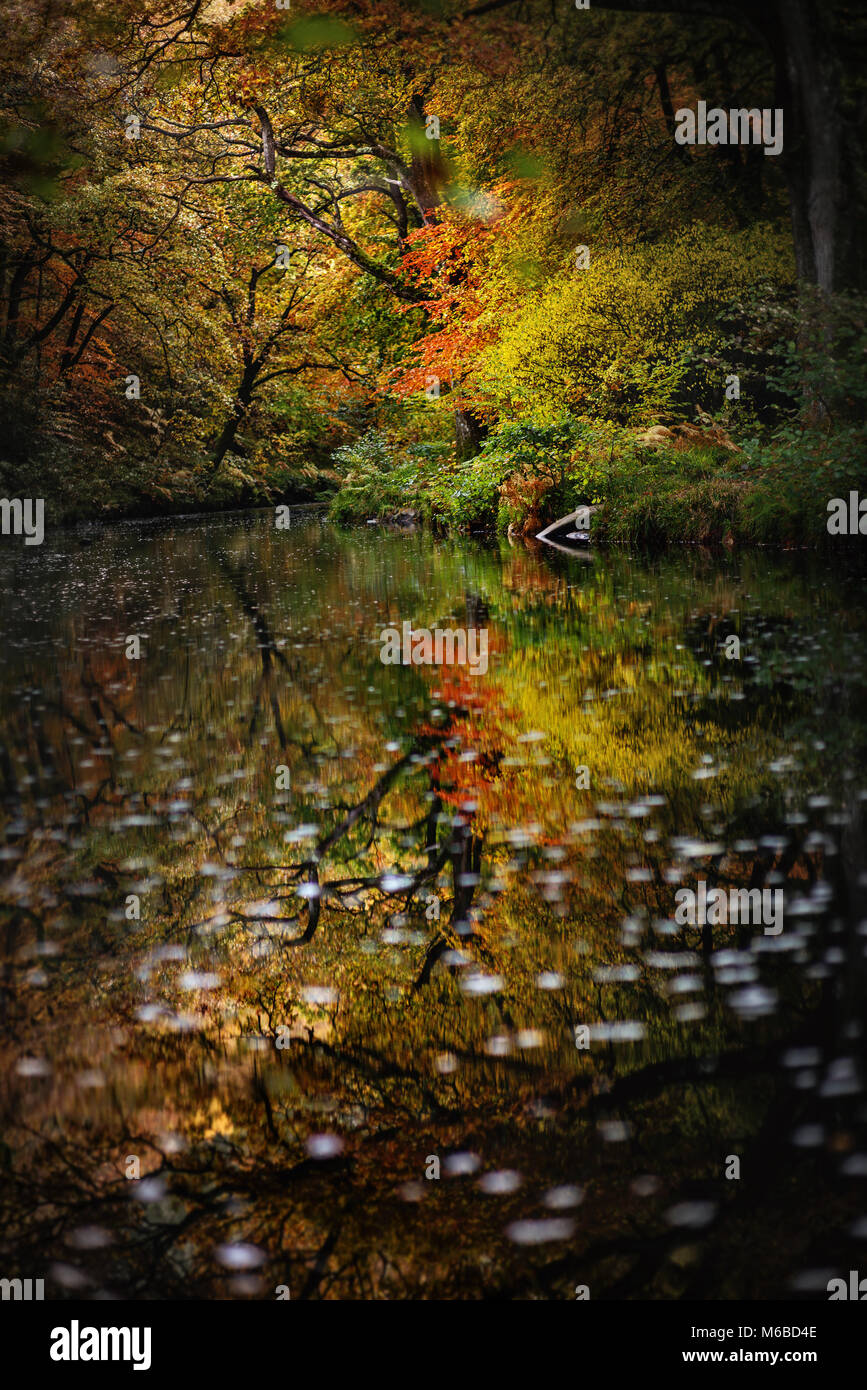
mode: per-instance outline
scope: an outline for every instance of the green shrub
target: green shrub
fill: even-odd
[[[426,475],[430,475],[448,446],[435,443],[397,444],[381,431],[369,430],[358,439],[337,449],[331,457],[339,482],[339,489],[329,504],[329,517],[338,523],[370,519],[382,519],[404,510],[429,511],[422,493],[422,484]]]

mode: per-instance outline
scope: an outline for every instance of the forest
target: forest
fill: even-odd
[[[864,252],[867,7],[829,0],[7,0],[0,101],[0,1306],[34,1299],[60,1319],[57,1361],[96,1349],[101,1319],[153,1326],[153,1370],[226,1371],[226,1357],[284,1358],[303,1302],[568,1302],[570,1330],[617,1369],[662,1356],[658,1308],[680,1312],[665,1354],[685,1352],[688,1327],[774,1326],[812,1325],[818,1305],[860,1295],[867,1224],[867,622],[861,537],[867,533],[867,267]],[[155,1307],[175,1308],[176,1350],[162,1337]],[[819,1362],[844,1346],[836,1319]],[[653,1303],[642,1337],[634,1306]]]
[[[488,529],[526,535],[577,505],[594,505],[598,540],[816,543],[826,538],[826,502],[865,487],[865,56],[867,15],[841,0],[569,0],[336,0],[326,9],[290,1],[11,0],[0,113],[0,486],[8,496],[44,497],[51,522],[306,502],[326,503],[334,522],[421,518],[438,530]]]

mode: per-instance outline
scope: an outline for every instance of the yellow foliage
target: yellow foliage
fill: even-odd
[[[791,256],[781,232],[768,226],[735,233],[694,223],[671,240],[629,248],[592,251],[589,265],[560,278],[533,299],[508,325],[497,344],[487,352],[484,368],[489,389],[505,404],[518,405],[540,421],[553,420],[565,410],[596,413],[625,422],[654,420],[666,411],[687,371],[687,353],[711,354],[720,345],[720,313],[746,289],[763,283],[786,284],[793,278]]]

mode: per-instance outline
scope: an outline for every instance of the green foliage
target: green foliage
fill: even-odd
[[[770,382],[791,404],[794,413],[807,418],[819,411],[827,416],[832,427],[848,420],[862,423],[867,412],[867,295],[851,293],[825,296],[814,288],[805,286],[802,290],[798,316],[792,320],[792,331],[777,353],[778,368],[770,374]]]
[[[444,460],[435,471],[425,477],[425,512],[434,521],[452,530],[462,530],[492,527],[496,519],[500,500],[500,488],[504,472],[503,467],[483,453],[479,458],[463,461]]]
[[[340,482],[340,489],[330,504],[329,517],[338,522],[386,518],[400,512],[418,510],[422,504],[421,475],[429,473],[436,460],[442,458],[447,446],[435,443],[396,444],[384,431],[369,430],[358,439],[337,449],[333,456],[333,464]]]
[[[715,544],[732,538],[737,530],[743,484],[739,472],[717,462],[714,451],[698,449],[680,452],[666,451],[663,457],[650,449],[622,457],[610,468],[605,485],[605,506],[593,519],[591,532],[595,540],[639,546],[688,543]]]
[[[827,436],[816,430],[794,430],[787,426],[767,445],[753,440],[744,446],[744,454],[749,464],[749,487],[742,501],[741,524],[745,538],[761,540],[768,543],[814,544],[827,542],[828,501],[835,497],[847,497],[851,489],[867,494],[867,431],[862,427],[851,427]]]

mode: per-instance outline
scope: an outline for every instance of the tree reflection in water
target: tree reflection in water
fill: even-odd
[[[308,519],[279,532],[261,515],[110,530],[84,553],[71,536],[37,568],[27,553],[3,554],[3,591],[22,596],[4,617],[2,928],[4,1272],[48,1275],[51,1296],[272,1298],[281,1283],[297,1298],[572,1298],[579,1282],[596,1298],[763,1298],[825,1292],[813,1271],[849,1267],[867,1162],[864,1128],[864,634],[857,576],[836,575],[833,594],[793,562],[692,554],[658,563],[614,554],[573,565],[568,557],[369,533],[340,535]],[[400,622],[489,627],[489,673],[381,664],[378,632]],[[676,926],[673,894],[701,878],[720,887],[783,887],[786,925],[777,939],[750,925]],[[126,659],[125,637],[141,634],[142,660]],[[740,636],[742,661],[723,653],[730,634]],[[590,768],[590,790],[575,787],[580,765]]]

